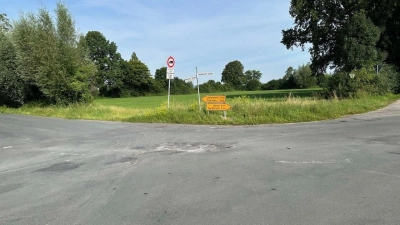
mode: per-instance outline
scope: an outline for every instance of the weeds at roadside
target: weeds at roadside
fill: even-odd
[[[134,108],[102,105],[97,103],[73,105],[66,107],[56,106],[44,107],[36,105],[27,105],[17,109],[13,109],[4,107],[0,107],[0,113],[8,113],[76,119],[101,120],[129,122],[158,123],[196,124],[231,125],[248,125],[302,122],[331,119],[340,117],[345,115],[362,113],[384,107],[398,99],[398,95],[375,96],[369,95],[365,95],[358,98],[341,100],[334,99],[330,100],[319,99],[315,97],[300,98],[290,94],[282,99],[275,99],[251,98],[247,96],[240,96],[228,99],[227,102],[231,107],[227,112],[227,119],[223,118],[223,111],[209,112],[205,111],[205,104],[201,102],[201,110],[199,110],[197,101],[183,102],[175,101],[171,102],[168,110],[167,101],[154,108]]]

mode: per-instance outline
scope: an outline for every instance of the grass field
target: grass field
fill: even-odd
[[[103,120],[111,121],[155,123],[199,124],[226,125],[247,125],[304,122],[332,119],[347,115],[363,113],[384,107],[400,98],[400,95],[370,96],[366,95],[357,99],[335,100],[327,100],[316,97],[321,89],[309,89],[305,90],[291,90],[219,93],[204,94],[200,96],[222,94],[227,96],[227,103],[232,107],[227,112],[227,117],[223,118],[223,111],[205,112],[205,102],[200,102],[203,110],[199,111],[197,94],[189,95],[172,95],[170,101],[170,109],[167,108],[167,96],[155,96],[131,98],[109,99],[97,99],[91,104],[72,105],[67,107],[57,106],[41,107],[33,104],[29,104],[17,109],[0,107],[0,113],[8,113],[76,119]]]
[[[207,95],[227,95],[227,100],[239,97],[246,96],[250,98],[259,99],[263,99],[267,101],[281,101],[290,95],[292,97],[299,97],[303,98],[312,97],[323,89],[319,88],[314,88],[312,89],[300,89],[284,90],[262,91],[244,91],[213,93],[205,93],[207,94],[200,93],[201,98]],[[127,108],[144,109],[159,107],[162,103],[167,102],[167,96],[150,96],[146,97],[126,98],[111,99],[109,98],[103,99],[97,99],[94,101],[95,103],[103,106],[111,106]],[[193,94],[189,95],[170,95],[170,103],[173,104],[179,103],[184,104],[189,104],[194,101],[198,101],[198,94]]]

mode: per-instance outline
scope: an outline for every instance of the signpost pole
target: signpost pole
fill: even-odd
[[[172,79],[168,79],[169,83],[168,88],[168,110],[170,107],[170,80]]]
[[[201,111],[200,95],[199,86],[198,75],[197,66],[196,69],[196,75],[197,85],[198,93],[198,97],[199,111]]]
[[[174,70],[175,60],[171,55],[167,60],[167,67],[168,65],[166,77],[168,80],[168,110],[170,107],[170,89],[171,79],[174,79]]]

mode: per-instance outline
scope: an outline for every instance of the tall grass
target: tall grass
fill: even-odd
[[[227,118],[225,119],[222,111],[208,112],[204,111],[205,103],[201,104],[202,109],[199,112],[198,101],[194,99],[185,101],[172,101],[169,110],[165,101],[156,107],[144,107],[140,108],[117,106],[104,105],[98,102],[87,105],[75,105],[67,107],[60,107],[56,106],[48,107],[42,107],[35,105],[29,105],[16,109],[0,107],[0,112],[5,113],[10,113],[76,119],[101,120],[131,122],[162,123],[201,124],[251,125],[260,124],[304,122],[337,118],[346,115],[362,113],[384,107],[398,99],[399,95],[373,96],[365,96],[356,99],[338,100],[323,100],[310,97],[306,98],[294,97],[290,95],[284,98],[277,98],[274,102],[270,99],[260,98],[251,98],[247,96],[228,98],[227,103],[232,107],[227,112]]]
[[[211,93],[201,93],[201,97],[208,95],[210,96],[215,95],[226,95],[227,99],[231,99],[239,97],[246,96],[250,98],[263,99],[270,101],[280,101],[285,100],[288,96],[292,96],[305,98],[312,97],[321,92],[323,90],[320,88],[314,88],[312,89],[298,89],[280,90],[258,91],[235,91],[231,92]],[[147,97],[123,98],[110,98],[96,99],[95,102],[101,105],[110,106],[115,106],[127,108],[134,108],[138,109],[149,108],[154,108],[159,106],[163,103],[167,101],[167,96],[145,96]],[[198,94],[191,94],[189,95],[171,95],[170,100],[172,103],[177,102],[185,104],[189,104],[194,101],[198,101]]]
[[[390,95],[385,96],[367,96],[358,99],[336,100],[321,100],[309,98],[308,99],[288,97],[280,101],[270,101],[263,99],[251,99],[247,97],[237,97],[226,102],[231,106],[231,110],[227,111],[227,118],[223,119],[223,112],[217,111],[207,113],[204,110],[205,104],[203,104],[202,111],[198,111],[198,107],[194,101],[190,106],[177,103],[171,106],[169,111],[165,107],[161,107],[148,113],[129,117],[123,120],[129,122],[151,122],[174,123],[197,124],[212,124],[245,125],[302,122],[332,119],[347,115],[363,113],[381,108],[395,101],[400,96]]]

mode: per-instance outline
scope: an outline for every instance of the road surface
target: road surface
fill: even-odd
[[[251,126],[207,126],[123,123],[69,120],[27,116],[0,114],[0,224],[233,224],[396,224],[400,224],[400,102],[376,112],[328,121],[294,124]]]

